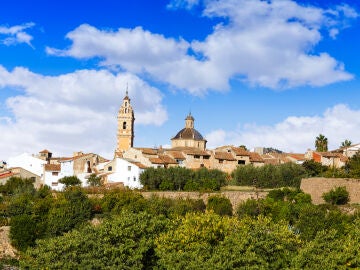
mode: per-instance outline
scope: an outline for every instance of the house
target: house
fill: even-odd
[[[9,168],[15,168],[19,167],[24,169],[38,176],[42,179],[43,177],[44,169],[44,165],[48,162],[33,155],[31,155],[27,153],[22,154],[8,159],[7,166]]]
[[[14,168],[7,169],[3,171],[0,172],[0,184],[4,184],[12,177],[17,177],[30,179],[34,181],[34,186],[35,188],[39,188],[43,183],[39,175],[37,175],[27,170],[20,167],[12,167]]]
[[[140,181],[140,175],[146,167],[142,163],[123,158],[116,157],[111,161],[104,165],[104,172],[99,176],[103,176],[105,186],[106,185],[116,183],[123,183],[123,185],[132,189],[138,189],[142,188]]]
[[[344,167],[348,159],[349,158],[341,153],[331,152],[318,152],[310,150],[308,150],[305,154],[305,158],[309,160],[313,160],[316,162],[320,163],[325,166],[328,166],[338,168]]]

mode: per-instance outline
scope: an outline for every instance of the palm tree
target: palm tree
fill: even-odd
[[[352,142],[351,141],[346,139],[346,140],[342,142],[340,148],[343,148],[348,147],[352,145]]]
[[[315,144],[316,151],[321,152],[327,152],[328,150],[328,139],[322,134],[318,134],[320,135],[316,137]]]

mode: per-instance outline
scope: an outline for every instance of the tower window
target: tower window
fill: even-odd
[[[127,108],[125,108],[125,113],[127,113]]]
[[[125,102],[125,106],[127,106],[127,102]]]
[[[123,122],[123,129],[126,129],[126,122]]]

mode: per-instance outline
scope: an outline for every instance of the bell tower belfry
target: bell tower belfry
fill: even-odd
[[[118,113],[118,117],[117,142],[116,153],[122,153],[132,147],[133,147],[134,133],[134,123],[135,119],[134,116],[134,112],[130,103],[130,99],[128,95],[128,91],[126,91],[126,95],[123,99],[123,101]]]

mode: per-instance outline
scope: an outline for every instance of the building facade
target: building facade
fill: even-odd
[[[134,120],[135,122],[134,112],[130,102],[131,101],[128,95],[128,91],[126,91],[126,95],[123,100],[122,104],[119,110],[117,120],[118,118],[117,141],[117,146],[115,152],[115,156],[122,156],[120,154],[133,147],[134,133]]]

